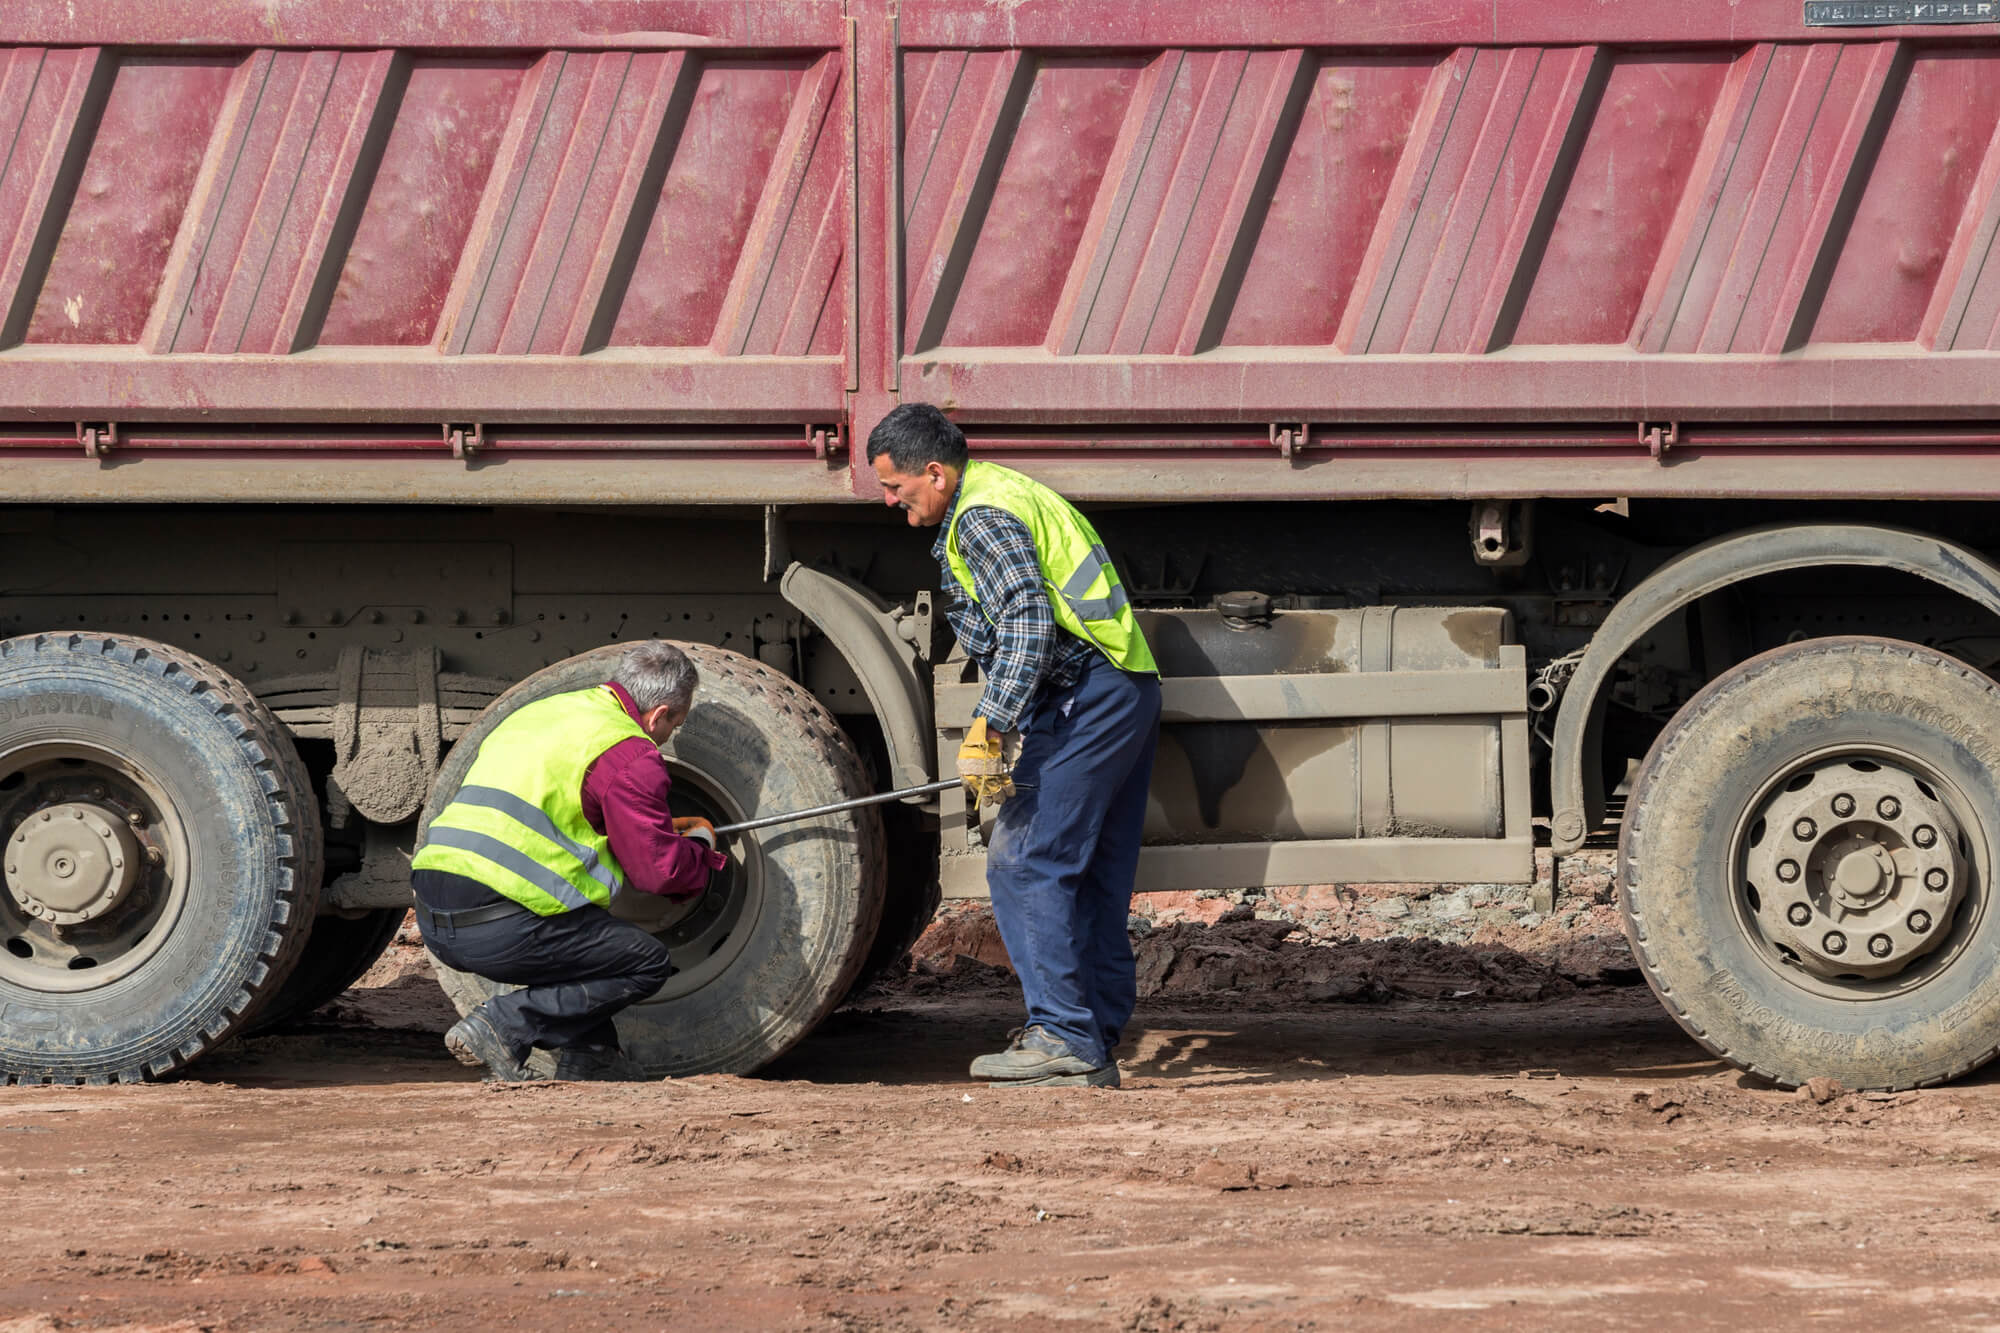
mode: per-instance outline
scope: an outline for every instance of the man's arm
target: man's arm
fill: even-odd
[[[652,742],[635,736],[612,747],[593,764],[584,781],[583,804],[586,820],[606,834],[628,884],[637,891],[679,899],[695,896],[706,887],[710,873],[726,864],[726,857],[698,841],[675,833],[668,797],[672,783],[664,760]]]
[[[994,627],[990,661],[984,663],[988,679],[977,711],[994,731],[1015,731],[1054,655],[1057,630],[1032,536],[1020,518],[992,506],[975,506],[958,517],[958,542],[981,598],[974,615],[982,612]]]

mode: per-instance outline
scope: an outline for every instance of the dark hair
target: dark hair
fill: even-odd
[[[919,473],[931,461],[962,470],[969,457],[964,434],[934,405],[908,402],[894,408],[869,433],[867,448],[868,461],[872,463],[879,456],[887,454],[896,470],[908,474]]]

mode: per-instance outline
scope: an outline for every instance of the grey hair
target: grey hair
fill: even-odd
[[[611,678],[625,689],[641,714],[666,704],[676,712],[686,712],[698,682],[698,672],[684,651],[667,642],[655,640],[635,644],[623,653]]]

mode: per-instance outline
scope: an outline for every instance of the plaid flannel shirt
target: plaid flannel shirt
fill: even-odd
[[[932,551],[941,569],[946,615],[960,644],[987,679],[977,713],[996,731],[1017,731],[1022,718],[1043,692],[1064,689],[1079,679],[1096,647],[1060,629],[1054,619],[1037,551],[1027,526],[1012,513],[984,504],[968,509],[958,528],[959,544],[981,598],[977,605],[968,598],[948,565],[947,542],[958,504],[956,495],[945,515]]]

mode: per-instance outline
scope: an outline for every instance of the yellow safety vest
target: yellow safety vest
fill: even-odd
[[[1097,533],[1085,517],[1055,491],[1010,468],[972,459],[963,470],[946,546],[947,560],[953,574],[975,605],[979,600],[971,570],[958,545],[958,521],[970,507],[997,507],[1021,520],[1033,538],[1054,617],[1059,627],[1097,647],[1113,664],[1126,671],[1158,674],[1158,669],[1123,586]]]
[[[615,744],[646,734],[607,685],[554,695],[522,706],[487,735],[455,798],[433,820],[411,865],[466,876],[545,917],[590,905],[605,906],[625,882],[606,836],[591,828],[582,809],[582,782],[592,763]]]

